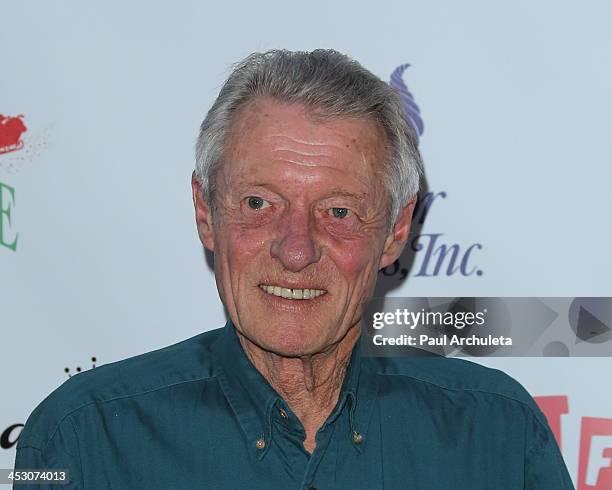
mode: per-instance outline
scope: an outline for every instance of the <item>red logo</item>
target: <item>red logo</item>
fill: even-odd
[[[25,146],[20,136],[28,130],[23,121],[23,115],[19,115],[14,117],[0,115],[0,154],[2,154],[14,151],[19,150]]]
[[[578,490],[606,490],[612,488],[612,419],[583,417],[582,422],[579,465],[578,476]]]

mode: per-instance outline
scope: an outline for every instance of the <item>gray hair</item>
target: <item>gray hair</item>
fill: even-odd
[[[415,131],[408,121],[398,91],[347,56],[331,49],[318,49],[311,52],[293,52],[286,50],[272,50],[262,53],[253,53],[235,66],[201,125],[196,145],[196,176],[202,187],[203,197],[212,203],[215,192],[215,174],[223,160],[225,140],[234,115],[240,107],[257,97],[270,97],[281,102],[301,104],[318,116],[329,118],[372,118],[386,134],[387,159],[385,163],[384,184],[388,194],[389,229],[391,229],[403,207],[418,191],[423,168]]]

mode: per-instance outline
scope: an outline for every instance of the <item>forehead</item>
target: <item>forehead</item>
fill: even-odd
[[[313,116],[304,106],[284,104],[270,99],[256,99],[240,109],[231,126],[226,148],[226,162],[223,168],[225,173],[235,181],[268,180],[273,179],[285,184],[314,185],[332,184],[336,187],[361,187],[361,192],[366,192],[373,186],[379,184],[385,151],[385,135],[373,120],[352,118],[328,119]]]

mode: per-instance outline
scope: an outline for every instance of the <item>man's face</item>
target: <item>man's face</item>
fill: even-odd
[[[300,356],[322,352],[342,339],[350,328],[359,324],[363,302],[373,293],[378,269],[392,263],[398,256],[406,237],[392,234],[385,236],[387,199],[381,177],[385,140],[382,132],[373,121],[350,119],[323,122],[313,120],[301,106],[280,104],[268,98],[251,102],[241,110],[233,124],[223,163],[217,174],[216,210],[212,224],[208,206],[201,198],[199,185],[194,179],[193,186],[197,220],[202,242],[214,252],[215,272],[218,290],[232,320],[240,332],[259,347],[283,356]],[[410,204],[405,230],[407,234],[412,208]]]

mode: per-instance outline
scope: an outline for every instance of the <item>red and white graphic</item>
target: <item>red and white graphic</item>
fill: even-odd
[[[48,147],[49,137],[51,126],[41,127],[36,118],[33,123],[29,118],[27,128],[24,120],[25,116],[22,114],[14,116],[7,116],[0,113],[0,171],[10,173],[14,173],[20,170],[40,156],[43,151]]]
[[[20,150],[25,145],[21,139],[21,135],[28,130],[23,121],[24,116],[20,115],[12,117],[0,114],[0,154],[8,153],[14,151]]]
[[[608,490],[612,489],[612,419],[583,417],[582,421],[580,445],[580,453],[578,473],[578,490]]]

